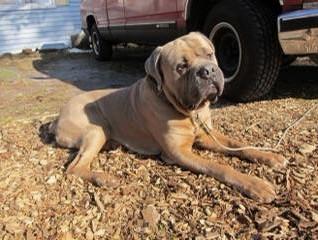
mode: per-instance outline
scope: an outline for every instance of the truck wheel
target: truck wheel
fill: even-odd
[[[282,59],[281,67],[287,67],[293,63],[297,58],[297,56],[291,55],[284,55],[283,54]]]
[[[112,55],[112,45],[111,43],[104,40],[101,36],[97,28],[96,24],[94,24],[91,29],[90,34],[91,41],[93,53],[95,58],[96,59],[100,61],[107,61],[111,59]]]
[[[264,4],[260,1],[246,0],[223,0],[213,7],[206,20],[203,31],[211,40],[214,44],[217,58],[220,67],[223,71],[226,84],[224,94],[229,98],[238,101],[249,101],[258,99],[268,93],[276,80],[279,72],[281,60],[281,52],[277,38],[276,19],[271,10]]]

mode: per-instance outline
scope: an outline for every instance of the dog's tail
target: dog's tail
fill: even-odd
[[[58,119],[57,121],[57,119],[49,123],[49,122],[44,124],[40,126],[39,131],[39,135],[43,143],[47,144],[52,143],[55,139],[57,124]]]
[[[53,121],[52,121],[48,127],[48,133],[54,135],[55,135],[57,124],[58,119],[57,119]]]

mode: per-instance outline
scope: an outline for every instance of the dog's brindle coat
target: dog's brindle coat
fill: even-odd
[[[98,184],[108,184],[111,179],[104,173],[90,170],[90,166],[93,159],[99,152],[108,140],[114,140],[141,154],[159,154],[164,161],[175,164],[197,173],[203,173],[213,177],[237,189],[251,198],[264,202],[271,202],[275,197],[275,191],[273,186],[268,182],[256,177],[243,174],[226,165],[220,164],[193,153],[192,148],[195,143],[201,147],[214,151],[234,155],[255,162],[263,163],[272,166],[283,166],[286,162],[282,156],[272,153],[249,150],[227,152],[207,136],[192,120],[192,116],[196,114],[211,127],[209,105],[210,101],[215,101],[222,92],[224,83],[223,75],[217,64],[213,46],[207,38],[198,33],[191,33],[161,47],[157,47],[145,63],[146,77],[127,88],[112,90],[100,90],[88,92],[72,98],[62,110],[58,119],[51,129],[55,133],[57,143],[63,147],[80,149],[77,155],[67,169],[67,173],[76,175]],[[234,148],[245,146],[241,143],[212,130],[212,134],[224,145]]]

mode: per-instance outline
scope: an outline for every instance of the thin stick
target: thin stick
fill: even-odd
[[[249,146],[237,148],[231,148],[224,145],[213,135],[211,133],[211,129],[202,121],[201,120],[197,114],[195,120],[197,121],[199,125],[209,137],[213,140],[221,147],[228,151],[234,151],[253,150],[273,151],[277,151],[277,149],[285,137],[288,131],[293,127],[297,125],[311,112],[316,108],[318,107],[318,103],[316,103],[309,109],[299,118],[296,120],[289,126],[285,129],[282,136],[274,147],[261,147]]]

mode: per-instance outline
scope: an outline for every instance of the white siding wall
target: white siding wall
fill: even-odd
[[[23,10],[24,9],[4,10],[0,10],[0,54],[10,52],[15,53],[20,51],[25,48],[39,49],[44,48],[51,44],[63,47],[68,47],[71,45],[70,36],[73,34],[79,33],[81,29],[80,12],[80,0],[70,0],[69,5],[52,8]]]

